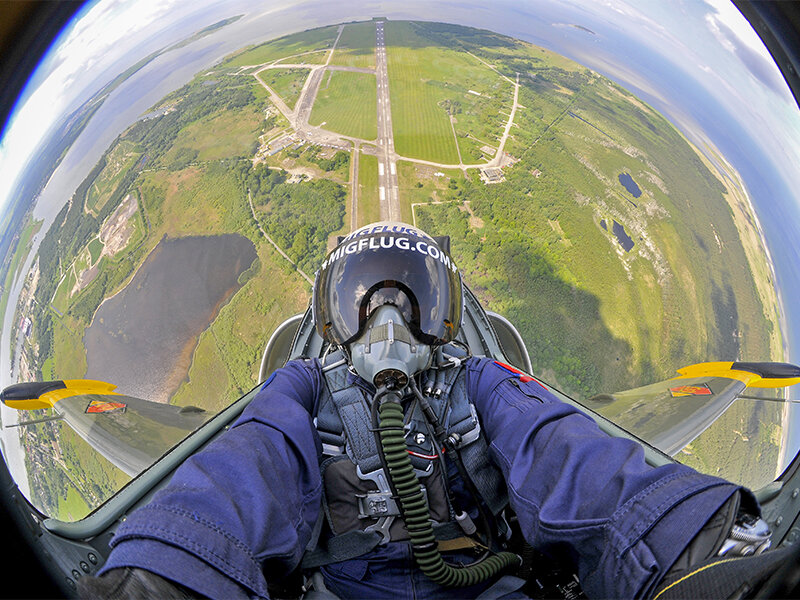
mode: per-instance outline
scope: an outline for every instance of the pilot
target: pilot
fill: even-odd
[[[519,576],[521,561],[509,548],[550,557],[572,568],[589,598],[636,598],[727,597],[746,583],[754,590],[783,558],[783,551],[767,551],[770,533],[749,490],[677,463],[656,467],[646,464],[640,443],[604,434],[591,418],[557,398],[534,378],[491,358],[472,356],[458,339],[463,307],[461,276],[447,249],[421,230],[403,224],[382,222],[351,233],[326,257],[315,278],[312,305],[315,328],[331,348],[323,359],[294,359],[271,376],[231,429],[183,463],[165,487],[120,525],[111,543],[113,549],[99,576],[79,579],[79,592],[84,598],[183,597],[244,598],[286,597],[290,574],[306,573],[307,598],[524,598],[531,590]]]

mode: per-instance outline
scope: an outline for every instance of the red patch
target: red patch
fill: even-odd
[[[127,405],[121,402],[95,401],[90,402],[85,412],[88,414],[96,414],[114,412],[124,412]]]
[[[679,386],[668,389],[673,397],[698,396],[704,396],[713,395],[713,393],[706,384],[704,384],[697,386]]]
[[[534,382],[539,385],[543,388],[546,389],[544,385],[533,377],[528,375],[516,368],[507,364],[503,363],[499,361],[494,361],[495,364],[508,371],[518,376],[521,382]]]

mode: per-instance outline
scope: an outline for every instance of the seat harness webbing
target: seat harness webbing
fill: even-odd
[[[329,354],[323,364],[324,386],[315,423],[326,456],[346,455],[357,467],[360,476],[376,481],[377,471],[384,475],[374,433],[367,394],[348,380],[348,367],[340,350]],[[432,391],[427,396],[429,403],[448,434],[457,433],[461,439],[459,453],[469,476],[482,499],[493,515],[497,516],[508,504],[507,490],[499,469],[492,464],[488,456],[488,449],[474,405],[468,399],[466,385],[466,370],[457,359],[449,368],[432,369],[423,375],[424,388]],[[387,538],[389,526],[395,515],[386,514],[387,521],[379,520],[378,524],[363,530],[348,531],[328,538],[324,548],[318,547],[318,539],[312,539],[303,561],[304,569],[353,558],[371,550]],[[437,538],[450,539],[459,536],[459,529],[452,521],[435,527]],[[408,421],[426,422],[418,402]],[[430,461],[418,460],[414,468],[430,466]],[[329,514],[327,498],[323,498],[324,514]],[[460,350],[448,348],[448,353],[457,356]]]

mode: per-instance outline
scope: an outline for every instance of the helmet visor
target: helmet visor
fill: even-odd
[[[430,238],[417,236],[411,230],[400,234],[391,232],[360,236],[345,241],[329,254],[318,273],[314,288],[313,308],[318,332],[328,341],[339,345],[348,344],[359,336],[371,313],[380,306],[390,304],[399,308],[411,331],[420,342],[433,345],[447,343],[455,337],[461,319],[462,303],[461,279],[457,268],[450,257]]]

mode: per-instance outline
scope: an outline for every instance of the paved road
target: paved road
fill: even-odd
[[[378,102],[377,106],[379,181],[380,216],[382,220],[401,221],[396,167],[396,154],[394,148],[386,55],[384,36],[384,21],[376,21],[376,69]]]

